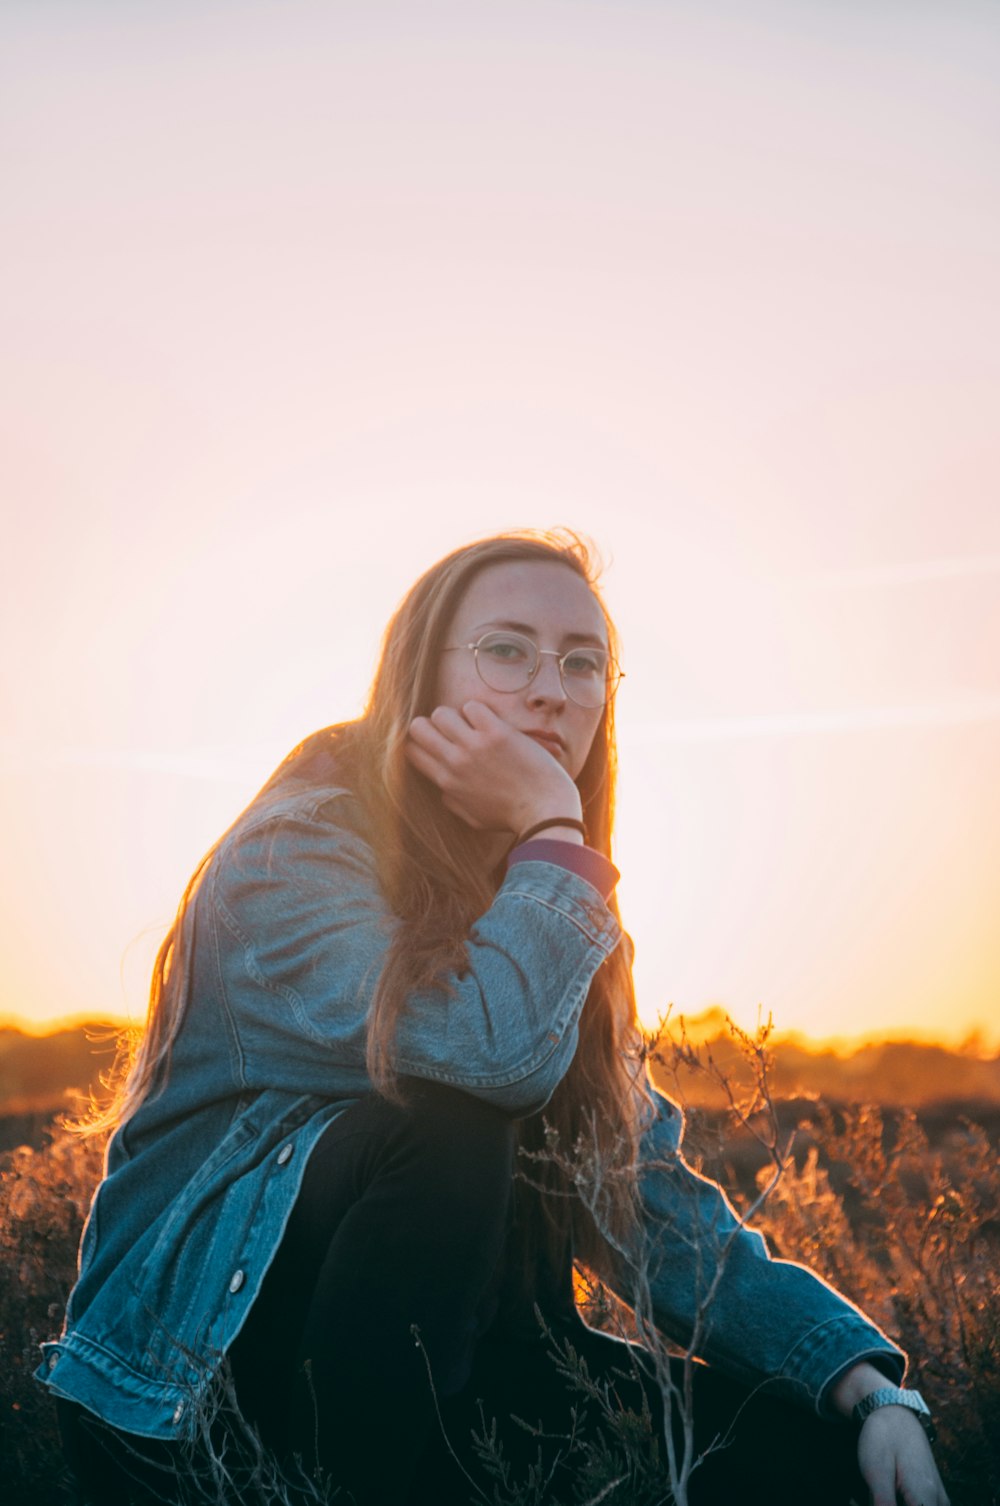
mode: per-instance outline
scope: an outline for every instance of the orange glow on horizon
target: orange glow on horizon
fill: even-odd
[[[55,8],[8,0],[4,118],[19,148],[3,194],[3,493],[15,502],[0,613],[6,633],[0,771],[0,1009],[44,1029],[59,1016],[144,1018],[152,958],[194,865],[302,735],[360,711],[388,615],[420,571],[458,543],[505,527],[568,524],[593,537],[609,559],[604,593],[622,633],[621,783],[616,855],[643,1019],[722,1002],[744,1027],[770,1011],[778,1029],[826,1038],[1000,1039],[1000,525],[996,412],[1000,206],[992,141],[996,32],[985,9],[957,3],[913,19],[864,7],[732,8],[724,26],[694,6],[578,7],[540,0],[498,7],[318,6],[299,0],[229,15],[191,5],[139,8],[121,28],[98,0]]]

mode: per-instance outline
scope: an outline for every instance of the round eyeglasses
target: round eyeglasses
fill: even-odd
[[[538,672],[543,654],[556,658],[564,692],[576,705],[597,710],[612,698],[624,673],[606,650],[597,646],[583,645],[561,654],[554,650],[541,650],[531,639],[512,631],[489,631],[472,643],[447,646],[443,652],[465,649],[473,651],[478,676],[489,688],[502,693],[511,693],[527,688]]]

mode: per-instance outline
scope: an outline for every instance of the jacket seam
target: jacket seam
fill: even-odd
[[[511,888],[500,891],[497,896],[498,901],[512,898],[525,899],[538,904],[572,923],[588,940],[607,953],[613,948],[606,943],[614,940],[614,924],[596,928],[586,925],[574,911],[532,891]]]

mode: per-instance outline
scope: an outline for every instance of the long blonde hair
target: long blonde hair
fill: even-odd
[[[508,562],[555,561],[574,571],[589,587],[604,616],[612,657],[620,658],[617,632],[597,588],[597,570],[591,549],[577,534],[565,532],[501,534],[458,549],[434,565],[413,585],[388,625],[365,716],[353,731],[361,753],[351,779],[370,822],[380,881],[391,908],[402,920],[379,977],[368,1022],[367,1065],[373,1085],[391,1097],[396,1089],[392,1050],[396,1028],[411,989],[439,982],[448,971],[464,966],[467,930],[489,905],[504,874],[484,874],[475,836],[461,819],[445,810],[436,788],[414,770],[404,752],[410,722],[433,709],[440,657],[459,603],[476,575],[487,567]],[[544,1200],[554,1252],[567,1229],[572,1201],[557,1159],[581,1152],[588,1165],[599,1169],[603,1232],[624,1239],[634,1216],[634,1166],[637,1137],[637,1047],[639,1040],[628,943],[624,944],[601,965],[592,983],[580,1022],[579,1043],[573,1061],[545,1111],[549,1140],[541,1134],[541,1120],[524,1122],[521,1141],[538,1154],[527,1174],[550,1194]],[[610,859],[617,769],[613,700],[608,702],[578,780],[588,844]],[[577,1207],[576,1245],[589,1264],[603,1267],[604,1241]]]
[[[605,617],[611,654],[618,658],[618,635],[596,587],[596,571],[590,548],[577,534],[508,532],[459,548],[426,571],[409,591],[389,623],[363,718],[314,733],[285,759],[255,799],[260,800],[289,780],[346,784],[357,794],[385,898],[400,921],[376,985],[368,1022],[367,1063],[372,1085],[386,1097],[400,1096],[392,1052],[397,1025],[413,988],[441,983],[448,971],[463,969],[468,929],[491,903],[504,874],[484,874],[479,843],[469,827],[444,807],[437,789],[413,768],[404,753],[410,723],[433,709],[440,654],[456,610],[472,579],[486,567],[505,562],[555,561],[574,571],[589,586]],[[635,1046],[638,1034],[629,955],[621,946],[598,968],[581,1016],[578,1049],[544,1116],[564,1156],[583,1143],[606,1174],[606,1219],[620,1232],[632,1216],[635,1143]],[[214,846],[194,873],[154,966],[146,1030],[120,1095],[99,1123],[124,1122],[165,1077],[189,979],[186,914],[214,853]],[[613,701],[608,703],[578,780],[588,844],[610,858],[616,773]],[[569,1225],[566,1179],[553,1158],[543,1156],[530,1174],[553,1194],[545,1202],[554,1238],[562,1237]],[[578,1237],[591,1264],[600,1264],[600,1241],[586,1219]],[[540,1144],[537,1125],[522,1136],[528,1144]]]

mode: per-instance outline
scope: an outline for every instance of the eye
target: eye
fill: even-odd
[[[576,678],[593,679],[604,679],[607,669],[608,657],[604,650],[594,649],[575,649],[565,656],[562,662],[564,673]]]
[[[534,657],[534,646],[527,640],[516,635],[496,633],[488,635],[481,639],[478,646],[479,653],[498,663],[518,665],[531,662]]]

